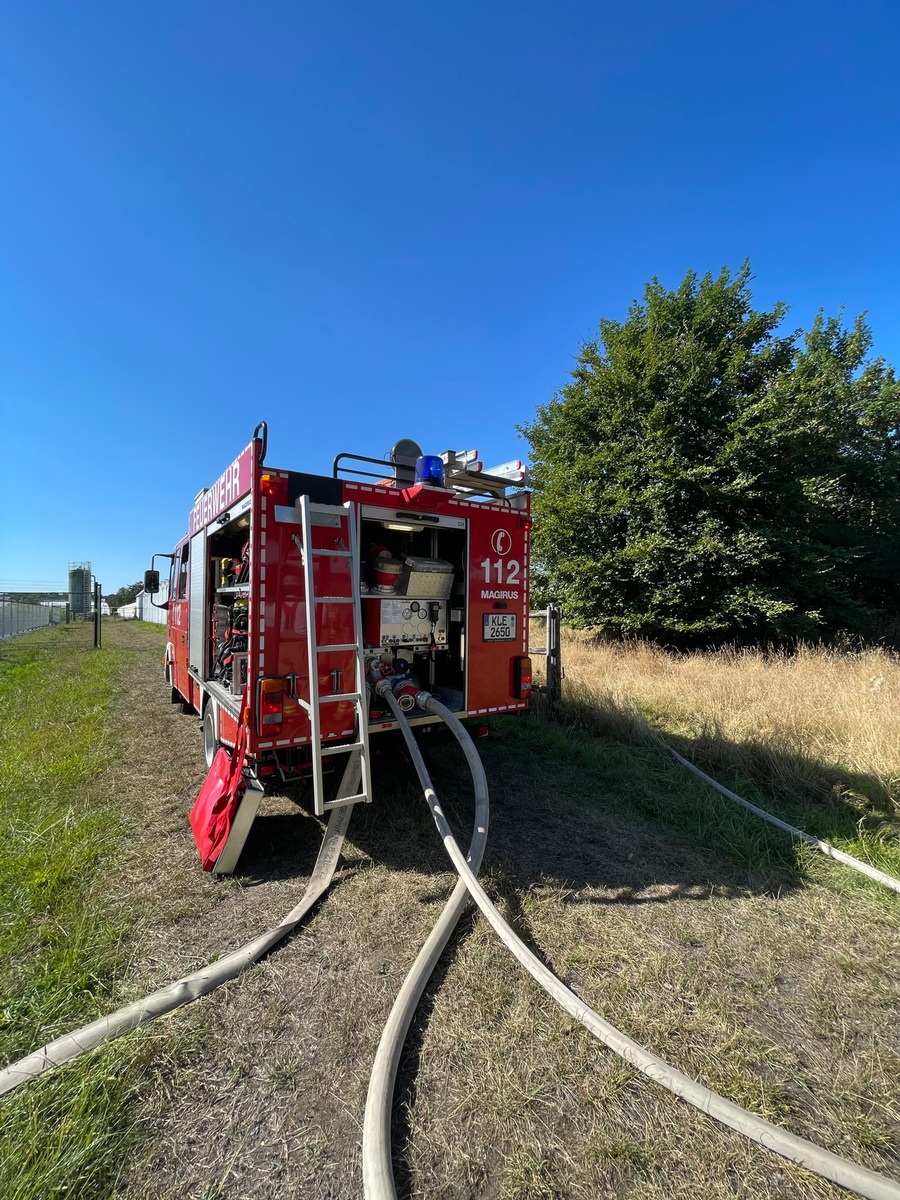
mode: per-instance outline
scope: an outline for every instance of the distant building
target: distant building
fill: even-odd
[[[134,602],[119,607],[116,614],[123,619],[139,619],[148,622],[162,625],[166,624],[166,610],[155,606],[165,603],[168,598],[168,579],[163,579],[160,585],[160,591],[152,596],[143,591],[138,594]],[[156,605],[151,602],[156,600]]]

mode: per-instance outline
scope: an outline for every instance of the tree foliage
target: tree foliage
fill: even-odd
[[[116,609],[125,605],[132,603],[143,589],[143,581],[137,581],[135,583],[121,587],[116,591],[103,597],[112,609]]]
[[[880,359],[870,359],[871,333],[861,316],[846,329],[839,318],[818,314],[809,332],[779,333],[787,308],[782,302],[767,312],[752,308],[749,263],[733,275],[725,269],[718,276],[689,274],[674,292],[653,279],[623,321],[601,320],[598,340],[583,345],[570,381],[522,430],[531,447],[535,514],[534,551],[539,577],[573,623],[674,641],[817,636],[838,629],[862,631],[873,611],[897,608],[900,597],[900,390],[893,370]]]

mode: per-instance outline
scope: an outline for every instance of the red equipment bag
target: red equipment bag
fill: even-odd
[[[243,779],[243,768],[249,732],[244,722],[245,700],[241,706],[235,747],[231,752],[223,747],[218,750],[190,814],[190,821],[195,841],[199,851],[203,871],[211,871],[227,841],[233,820],[246,789]]]

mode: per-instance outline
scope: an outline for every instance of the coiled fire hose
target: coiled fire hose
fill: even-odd
[[[353,806],[332,809],[322,845],[302,899],[277,926],[216,961],[139,1000],[52,1041],[0,1071],[0,1096],[54,1067],[60,1065],[99,1045],[211,992],[239,975],[254,964],[296,927],[329,887],[335,871]]]
[[[377,689],[391,709],[403,735],[446,850],[466,888],[503,943],[548,994],[605,1045],[638,1070],[696,1108],[763,1146],[819,1175],[870,1200],[900,1200],[900,1183],[845,1159],[746,1110],[684,1074],[634,1041],[600,1016],[564,984],[519,939],[484,892],[456,842],[438,801],[420,750],[389,685]],[[378,1095],[367,1105],[363,1143],[365,1200],[397,1200],[390,1168],[390,1095],[385,1098],[383,1082],[379,1083]],[[411,1014],[391,1015],[392,1043],[377,1052],[388,1060],[398,1059]],[[455,731],[456,718],[428,693],[419,692],[418,706],[441,717]],[[411,988],[408,994],[418,996],[419,992]]]

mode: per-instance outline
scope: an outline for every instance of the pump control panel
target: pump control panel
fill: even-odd
[[[448,613],[448,604],[446,600],[430,600],[399,597],[395,598],[363,598],[365,645],[372,647],[426,647],[447,645]]]

